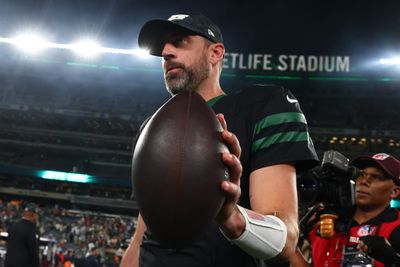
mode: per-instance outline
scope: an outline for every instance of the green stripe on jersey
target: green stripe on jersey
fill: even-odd
[[[262,138],[257,140],[253,142],[252,147],[252,151],[253,153],[259,150],[260,149],[266,148],[274,144],[288,142],[292,142],[309,141],[309,135],[307,131],[292,131],[290,132],[278,133],[271,136]]]
[[[297,112],[286,112],[284,113],[279,113],[265,117],[257,123],[256,124],[254,130],[253,138],[264,129],[271,126],[286,123],[293,122],[297,122],[307,124],[304,114]]]

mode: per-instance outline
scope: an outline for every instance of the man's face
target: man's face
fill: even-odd
[[[397,188],[392,179],[387,176],[384,171],[379,168],[375,167],[367,167],[361,171],[361,175],[356,179],[356,195],[355,193],[356,201],[356,205],[361,208],[368,210],[385,207],[389,205],[391,200],[391,195],[396,188]]]
[[[195,35],[190,35],[186,32],[176,32],[168,34],[165,38],[165,45],[162,51],[163,63],[164,78],[167,90],[173,95],[174,95],[182,91],[197,91],[200,84],[210,76],[210,67],[208,63],[208,43],[205,38]]]

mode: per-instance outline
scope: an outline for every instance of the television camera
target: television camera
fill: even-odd
[[[325,209],[333,212],[342,210],[354,205],[354,195],[355,183],[354,181],[360,171],[357,168],[349,164],[350,160],[337,151],[330,150],[324,153],[321,165],[314,168],[306,172],[299,177],[297,181],[297,187],[299,195],[299,200],[300,206],[307,208],[318,203],[322,203]]]

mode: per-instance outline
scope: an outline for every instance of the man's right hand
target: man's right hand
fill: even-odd
[[[241,235],[245,226],[245,221],[238,208],[237,204],[241,194],[240,183],[240,178],[242,174],[242,166],[240,161],[241,149],[238,139],[235,135],[227,130],[227,125],[223,115],[218,113],[217,118],[220,122],[223,129],[222,137],[226,145],[228,146],[230,153],[225,153],[221,156],[224,163],[230,170],[230,180],[221,182],[221,190],[225,195],[225,201],[215,219],[215,221],[227,237],[234,239]]]

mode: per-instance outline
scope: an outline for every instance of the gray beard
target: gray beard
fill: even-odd
[[[181,92],[186,91],[192,91],[194,90],[193,85],[193,73],[189,72],[185,70],[182,75],[178,76],[168,77],[168,76],[164,79],[167,90],[171,95],[175,95]]]
[[[209,70],[208,65],[204,62],[199,62],[199,66],[195,68],[184,68],[181,75],[168,75],[164,76],[164,79],[167,90],[171,95],[175,95],[181,92],[186,91],[197,91],[200,83],[209,77]]]

